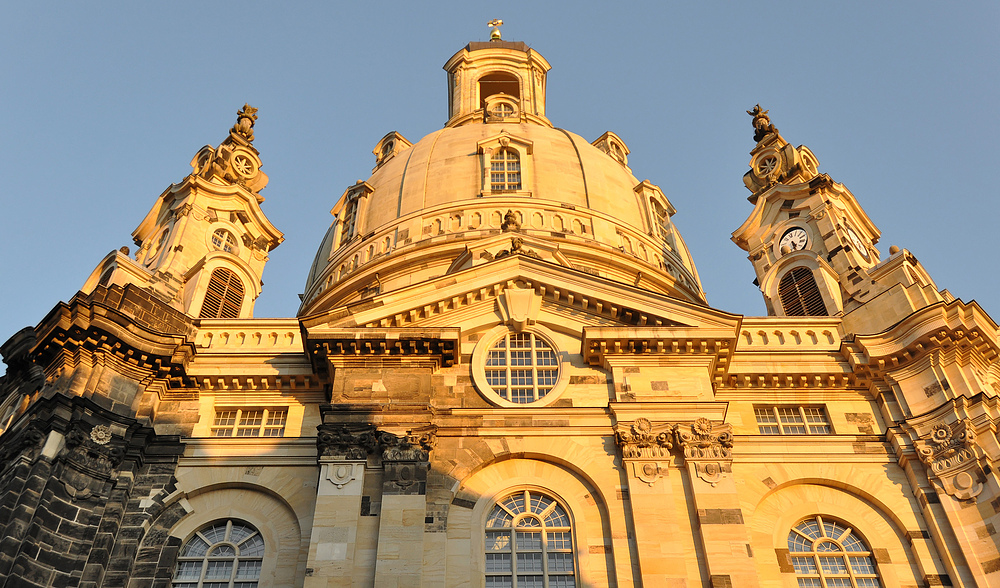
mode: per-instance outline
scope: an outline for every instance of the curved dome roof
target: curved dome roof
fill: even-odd
[[[576,134],[552,127],[544,115],[544,74],[549,67],[538,54],[519,43],[471,43],[448,62],[451,117],[447,126],[412,144],[396,132],[387,134],[375,147],[377,166],[368,180],[349,187],[332,211],[335,217],[309,273],[300,315],[317,313],[365,296],[366,290],[385,292],[491,260],[501,248],[512,249],[510,239],[495,237],[505,229],[515,229],[532,256],[594,274],[699,303],[705,303],[694,264],[670,217],[674,209],[656,185],[635,179],[627,165],[628,148],[614,133],[607,133],[592,144]],[[464,265],[457,258],[482,244],[482,253]]]

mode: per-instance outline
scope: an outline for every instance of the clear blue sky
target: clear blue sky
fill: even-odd
[[[750,263],[729,237],[751,211],[741,179],[754,143],[747,109],[760,102],[789,142],[808,145],[821,161],[820,169],[849,187],[882,232],[881,253],[892,244],[911,249],[941,287],[1000,316],[997,162],[1000,158],[1000,3],[877,2],[783,3],[688,2],[678,3],[543,2],[509,3],[501,12],[477,2],[446,8],[424,2],[321,3],[205,2],[144,3],[6,2],[0,24],[0,343],[23,326],[36,324],[60,300],[70,299],[105,254],[131,242],[130,234],[166,187],[190,173],[189,160],[202,145],[221,142],[245,101],[260,109],[255,141],[270,179],[263,210],[287,238],[267,263],[257,317],[293,316],[316,248],[331,219],[328,211],[347,186],[371,173],[374,143],[393,129],[413,141],[442,126],[446,117],[444,61],[471,40],[488,40],[488,19],[503,18],[504,39],[525,41],[551,62],[547,113],[554,124],[592,140],[611,129],[629,145],[632,172],[661,186],[679,212],[674,217],[694,256],[711,305],[748,316],[765,313]]]

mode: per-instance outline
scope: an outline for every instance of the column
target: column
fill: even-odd
[[[1000,551],[997,540],[997,530],[1000,526],[1000,481],[985,452],[978,442],[975,427],[970,419],[935,423],[927,433],[914,442],[914,446],[946,516],[976,585],[981,587],[996,586],[1000,579]],[[991,426],[987,435],[996,435]]]

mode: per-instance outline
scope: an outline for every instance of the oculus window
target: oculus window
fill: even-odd
[[[212,245],[217,250],[235,254],[238,250],[237,240],[231,232],[225,229],[221,228],[214,231],[212,237]]]
[[[558,355],[552,345],[536,333],[529,332],[507,333],[491,345],[485,357],[484,368],[486,381],[491,391],[502,399],[518,404],[527,404],[540,400],[550,393],[558,381],[560,368]]]

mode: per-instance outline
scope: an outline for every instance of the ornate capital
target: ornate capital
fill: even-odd
[[[640,417],[629,426],[619,424],[615,434],[616,441],[622,451],[623,457],[627,459],[656,458],[662,458],[669,457],[669,453],[673,446],[673,427],[668,424],[659,424],[655,427],[648,419]]]
[[[940,423],[934,426],[928,434],[921,437],[913,443],[921,460],[928,468],[930,477],[937,480],[947,493],[959,499],[965,500],[973,498],[979,494],[983,488],[981,473],[978,463],[976,433],[972,424],[967,418],[949,423]]]
[[[379,444],[383,449],[382,457],[384,461],[429,461],[429,453],[436,443],[436,427],[431,429],[414,433],[409,431],[406,435],[399,436],[391,433],[383,432],[379,434]]]
[[[374,425],[357,424],[329,425],[318,425],[317,444],[320,456],[327,457],[342,457],[349,460],[365,460],[369,454],[373,453],[377,446],[377,433]]]
[[[700,418],[689,424],[678,425],[676,431],[677,443],[682,447],[685,459],[689,460],[708,459],[721,459],[730,460],[732,456],[733,437],[731,425],[723,423],[714,423],[706,418]]]
[[[682,447],[685,459],[692,464],[698,477],[714,487],[726,474],[731,472],[733,437],[731,424],[715,423],[706,418],[698,418],[694,423],[678,425],[676,429],[677,443]]]

